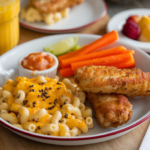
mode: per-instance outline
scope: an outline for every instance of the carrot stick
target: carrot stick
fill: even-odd
[[[70,76],[74,75],[74,71],[73,73],[71,66],[70,68],[60,69],[60,71],[59,71],[61,76],[64,77]]]
[[[89,60],[85,61],[75,62],[76,63],[71,63],[71,67],[74,72],[77,68],[79,68],[85,66],[95,65],[96,66],[100,65],[103,66],[112,66],[112,64],[115,64],[124,62],[132,57],[132,53],[130,52],[126,52],[128,53],[116,55],[110,56],[99,58]]]
[[[74,51],[63,55],[58,57],[59,62],[60,61],[67,58],[73,57],[78,51],[79,50],[75,51]]]
[[[117,31],[113,30],[115,31],[112,31],[102,36],[102,37],[86,46],[84,46],[84,47],[77,51],[72,52],[59,57],[58,56],[59,61],[64,60],[62,59],[70,58],[76,56],[80,56],[91,52],[97,49],[101,48],[114,42],[117,40],[118,40],[118,35]]]
[[[120,50],[120,53],[116,54],[118,53],[115,54],[114,52],[114,55],[112,54],[113,55],[108,55],[101,57],[97,57],[89,59],[84,59],[86,60],[83,59],[83,61],[87,60],[96,59],[97,58],[101,58],[109,56],[113,56],[116,55],[121,54],[129,53],[129,52],[133,54],[136,52],[133,50],[122,50],[122,53]],[[71,66],[71,63],[73,63],[77,62],[82,61],[82,59],[78,58],[81,59],[79,61],[71,62],[70,63],[70,64],[66,64],[68,65],[61,63],[60,64],[61,68],[67,68]],[[91,55],[92,57],[93,52]],[[85,56],[81,57],[84,58],[84,57]],[[76,58],[78,57],[73,57],[75,58]],[[73,58],[71,59],[74,60]],[[86,54],[88,55],[90,54]],[[100,55],[99,54],[99,56],[100,56]],[[89,56],[89,57],[90,57],[91,56]]]
[[[66,68],[71,66],[71,62],[72,63],[80,61],[83,61],[97,58],[104,57],[112,55],[120,54],[125,52],[126,50],[126,48],[122,46],[118,47],[116,47],[111,49],[99,51],[100,52],[96,52],[84,55],[81,57],[76,56],[78,57],[76,57],[65,59],[61,61],[61,66],[62,68]]]
[[[74,57],[77,56],[82,56],[82,55],[90,53],[95,50],[101,48],[114,42],[118,40],[118,34],[115,30],[113,31],[112,31],[102,36],[102,37],[88,45],[88,46],[82,48],[78,51],[79,52],[75,54]]]
[[[121,63],[117,64],[119,63],[115,64],[111,64],[114,66],[120,69],[133,68],[135,67],[135,61],[133,57],[133,55],[130,59],[125,61],[126,62]]]

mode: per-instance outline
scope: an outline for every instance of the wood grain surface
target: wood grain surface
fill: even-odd
[[[115,15],[115,14],[125,10],[133,9],[138,8],[150,8],[150,0],[105,0],[107,4],[108,8],[108,15],[111,17]],[[110,2],[112,1],[120,1],[120,3]],[[125,1],[128,1],[128,3],[123,2]]]
[[[120,150],[138,150],[141,143],[148,127],[150,123],[150,119],[149,119],[132,131],[128,133],[127,134],[112,140],[101,143],[94,144],[81,146],[72,146],[74,147],[68,146],[62,146],[52,145],[41,143],[36,142],[22,137],[10,131],[4,127],[0,125],[0,150],[71,150]],[[94,34],[100,35],[105,33],[106,31],[106,26],[109,20],[109,16],[107,14],[105,17],[96,23],[89,27],[77,33]],[[51,35],[49,34],[45,34],[32,31],[25,29],[21,27],[20,30],[20,39],[19,44],[35,39],[41,37]]]

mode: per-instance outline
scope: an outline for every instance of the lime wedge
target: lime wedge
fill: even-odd
[[[70,51],[77,46],[78,40],[78,36],[74,36],[76,37],[70,37],[57,42],[47,47],[44,47],[44,50],[47,52],[49,52],[57,56],[59,56],[66,53]]]

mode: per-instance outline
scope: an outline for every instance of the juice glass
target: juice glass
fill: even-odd
[[[1,55],[12,48],[17,45],[19,38],[19,18],[20,4],[20,0],[0,0],[0,55]]]

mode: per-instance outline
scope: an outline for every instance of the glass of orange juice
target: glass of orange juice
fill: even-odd
[[[19,18],[20,4],[20,0],[0,0],[0,55],[1,55],[12,48],[17,45],[19,38]]]

